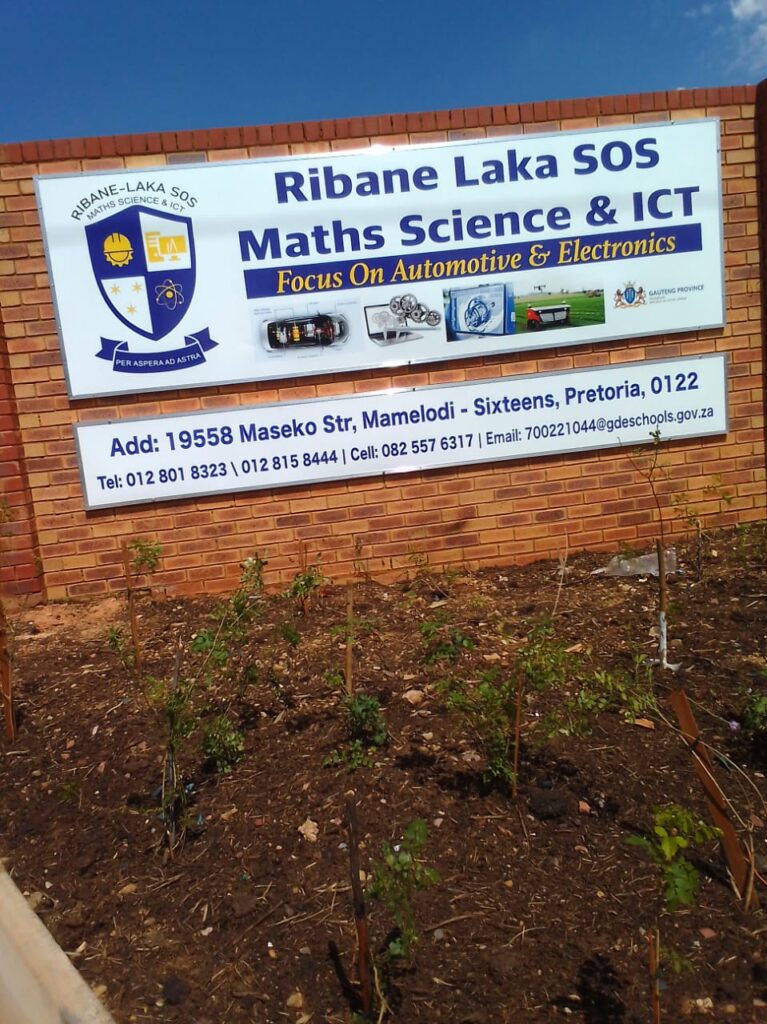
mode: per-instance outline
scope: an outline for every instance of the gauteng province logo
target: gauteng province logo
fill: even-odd
[[[135,335],[152,342],[159,342],[179,325],[188,311],[195,290],[196,270],[194,235],[190,218],[151,210],[139,205],[117,213],[85,228],[91,264],[101,295],[115,316]],[[204,352],[216,346],[207,327],[184,337],[183,346],[163,350],[129,347],[129,340],[102,338],[98,357],[111,361],[116,372],[143,373],[185,369],[205,362]]]
[[[646,303],[646,295],[643,286],[636,287],[631,281],[625,284],[623,289],[617,288],[615,295],[614,308],[636,308]]]

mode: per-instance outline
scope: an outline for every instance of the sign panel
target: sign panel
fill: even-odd
[[[91,509],[312,482],[445,467],[646,443],[656,430],[664,440],[726,433],[726,357],[721,354],[507,378],[439,387],[418,388],[147,419],[77,424],[75,430],[87,507]]]
[[[569,345],[717,326],[724,322],[718,120],[708,120],[401,148],[374,147],[362,151],[35,179],[70,395],[74,398],[350,371]]]

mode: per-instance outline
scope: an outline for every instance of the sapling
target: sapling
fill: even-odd
[[[484,779],[489,783],[513,786],[518,771],[515,765],[518,732],[515,728],[519,698],[520,682],[515,676],[493,669],[482,673],[478,681],[450,680],[442,685],[447,697],[446,702],[448,710],[454,713],[465,723],[484,756],[486,764]]]
[[[234,765],[241,760],[244,755],[244,739],[242,734],[232,723],[226,715],[217,715],[204,726],[203,731],[202,749],[205,756],[210,760],[217,771],[224,774],[228,774]]]
[[[438,615],[435,619],[424,621],[419,628],[425,647],[425,662],[431,665],[441,662],[455,664],[462,652],[471,651],[476,647],[473,640],[459,629],[449,623],[444,615]]]
[[[655,808],[652,833],[648,836],[629,836],[626,843],[642,848],[661,869],[664,882],[664,897],[667,906],[671,911],[683,906],[691,905],[694,901],[699,879],[699,872],[693,863],[685,857],[683,851],[691,847],[721,837],[720,829],[709,825],[692,812],[676,804]]]
[[[433,869],[425,865],[420,859],[427,841],[428,833],[425,821],[415,818],[407,827],[402,841],[392,846],[385,842],[382,848],[382,859],[372,864],[372,881],[367,890],[368,896],[383,903],[393,916],[398,934],[388,943],[387,954],[389,958],[409,959],[418,937],[415,915],[411,901],[417,892],[436,884],[439,880],[439,874]]]
[[[179,643],[177,647],[173,675],[170,681],[152,680],[149,689],[149,699],[159,709],[165,732],[165,750],[161,794],[161,808],[167,844],[171,856],[183,844],[186,833],[186,791],[178,769],[177,756],[182,743],[189,737],[196,727],[196,721],[191,710],[191,704],[194,688],[194,681],[180,682],[181,647]]]
[[[268,562],[257,553],[245,559],[240,565],[240,576],[239,583],[228,599],[220,604],[213,614],[213,618],[219,624],[216,633],[216,643],[220,639],[238,640],[243,636],[245,626],[252,621],[256,610],[256,603],[263,593],[263,572]]]
[[[351,772],[363,767],[370,767],[371,763],[369,753],[376,748],[385,746],[388,742],[388,731],[386,722],[381,712],[379,700],[375,696],[359,692],[351,694],[344,693],[342,703],[345,713],[345,723],[347,735],[347,742],[342,748],[334,750],[323,760],[323,767],[337,767],[343,765]],[[342,672],[335,672],[332,679],[334,686],[346,686]]]
[[[368,1016],[372,1009],[371,962],[368,926],[364,894],[361,881],[359,848],[360,844],[360,832],[357,813],[355,794],[351,792],[347,794],[346,809],[349,838],[350,871],[353,900],[353,906],[358,943],[358,971],[360,982],[360,993],[363,1013]]]
[[[151,574],[157,567],[162,551],[162,547],[158,542],[136,537],[128,546],[132,554],[132,568],[135,574]]]
[[[357,740],[370,747],[379,747],[387,745],[388,733],[386,723],[381,713],[379,699],[371,695],[360,693],[344,696],[343,703],[347,718],[347,729],[350,741]]]
[[[292,582],[285,592],[285,597],[294,601],[300,615],[305,617],[310,603],[315,593],[326,581],[317,564],[305,568],[296,573]]]
[[[118,657],[126,670],[132,671],[135,666],[135,649],[127,644],[123,628],[119,626],[111,626],[108,631],[107,640],[108,646]]]
[[[667,631],[667,619],[668,607],[666,569],[665,559],[666,553],[666,520],[661,500],[659,487],[661,480],[668,477],[666,467],[660,462],[661,448],[661,431],[657,429],[649,433],[654,446],[648,459],[640,448],[633,455],[629,455],[629,460],[648,486],[656,509],[658,534],[656,541],[659,587],[658,642],[658,662],[661,668],[675,671],[679,666],[670,664],[667,659],[668,644]]]
[[[347,599],[347,626],[346,649],[345,672],[345,684],[346,692],[349,697],[353,694],[354,687],[353,682],[353,657],[354,639],[353,598],[353,588],[350,586],[348,590]]]
[[[122,556],[131,632],[133,666],[138,674],[143,668],[143,653],[137,618],[135,595],[135,577],[142,574],[147,575],[156,570],[162,550],[161,545],[157,542],[136,538],[130,542],[122,541]]]

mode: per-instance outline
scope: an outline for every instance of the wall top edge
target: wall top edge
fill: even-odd
[[[766,80],[760,84],[675,90],[597,97],[539,101],[437,111],[377,115],[264,125],[171,131],[32,141],[0,144],[0,164],[24,164],[45,161],[183,152],[334,141],[366,137],[546,122],[569,118],[604,116],[679,110],[690,108],[754,103],[758,91],[764,95]]]

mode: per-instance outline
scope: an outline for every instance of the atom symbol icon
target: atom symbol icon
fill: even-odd
[[[181,285],[177,284],[170,279],[165,279],[161,285],[155,286],[155,300],[157,304],[170,310],[174,310],[185,301]]]

